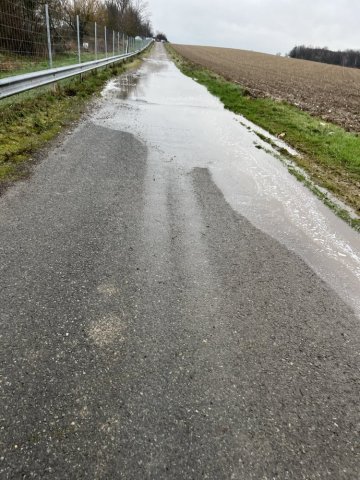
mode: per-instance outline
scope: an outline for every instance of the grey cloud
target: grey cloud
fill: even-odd
[[[212,45],[261,51],[270,53],[287,52],[296,44],[327,46],[333,49],[360,48],[360,37],[357,20],[360,16],[360,2],[353,0],[243,0],[222,2],[218,0],[209,1],[203,0],[150,0],[150,7],[154,28],[165,32],[173,43]]]

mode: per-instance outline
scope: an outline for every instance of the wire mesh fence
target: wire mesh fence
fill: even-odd
[[[122,32],[111,29],[101,22],[88,21],[86,18],[65,9],[58,10],[43,4],[35,8],[26,8],[22,0],[0,0],[0,77],[6,77],[45,69],[59,67],[133,52],[141,48],[144,44],[144,39],[139,37],[133,38],[128,36]]]

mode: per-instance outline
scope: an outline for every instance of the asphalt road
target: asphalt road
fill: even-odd
[[[172,76],[176,74],[159,45],[140,75],[136,100],[119,87],[117,101],[104,96],[97,109],[39,164],[30,180],[11,188],[0,200],[0,275],[2,396],[1,409],[1,478],[80,479],[358,479],[360,475],[359,429],[359,365],[360,319],[351,306],[299,254],[260,229],[230,205],[211,172],[198,157],[189,168],[173,159],[189,156],[188,143],[180,141],[182,134],[172,121],[179,108],[168,104],[174,115],[160,115],[158,103],[145,100],[145,90],[160,81],[167,85],[166,99],[172,96]],[[171,142],[155,144],[154,131],[158,135],[172,127]],[[146,133],[141,122],[142,108],[156,120]],[[127,129],[120,127],[132,117],[134,124]],[[190,116],[187,135],[192,136]],[[192,81],[183,77],[187,89]]]

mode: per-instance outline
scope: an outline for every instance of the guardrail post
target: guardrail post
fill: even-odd
[[[97,61],[97,24],[95,21],[94,28],[94,42],[95,40],[94,48],[95,58]]]
[[[105,45],[105,56],[107,59],[107,28],[105,25],[104,29]]]
[[[78,54],[78,63],[81,63],[81,55],[80,38],[80,28],[79,15],[76,15],[76,20],[77,32],[77,36]]]
[[[52,52],[51,41],[50,26],[49,17],[48,4],[45,4],[45,15],[46,19],[47,39],[48,52],[49,64],[49,68],[52,68],[53,64],[52,59]]]

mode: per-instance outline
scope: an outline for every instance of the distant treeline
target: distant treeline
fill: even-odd
[[[304,59],[324,63],[338,65],[347,67],[360,68],[360,50],[332,51],[325,47],[324,48],[305,46],[296,46],[289,52],[289,56],[292,58]]]

